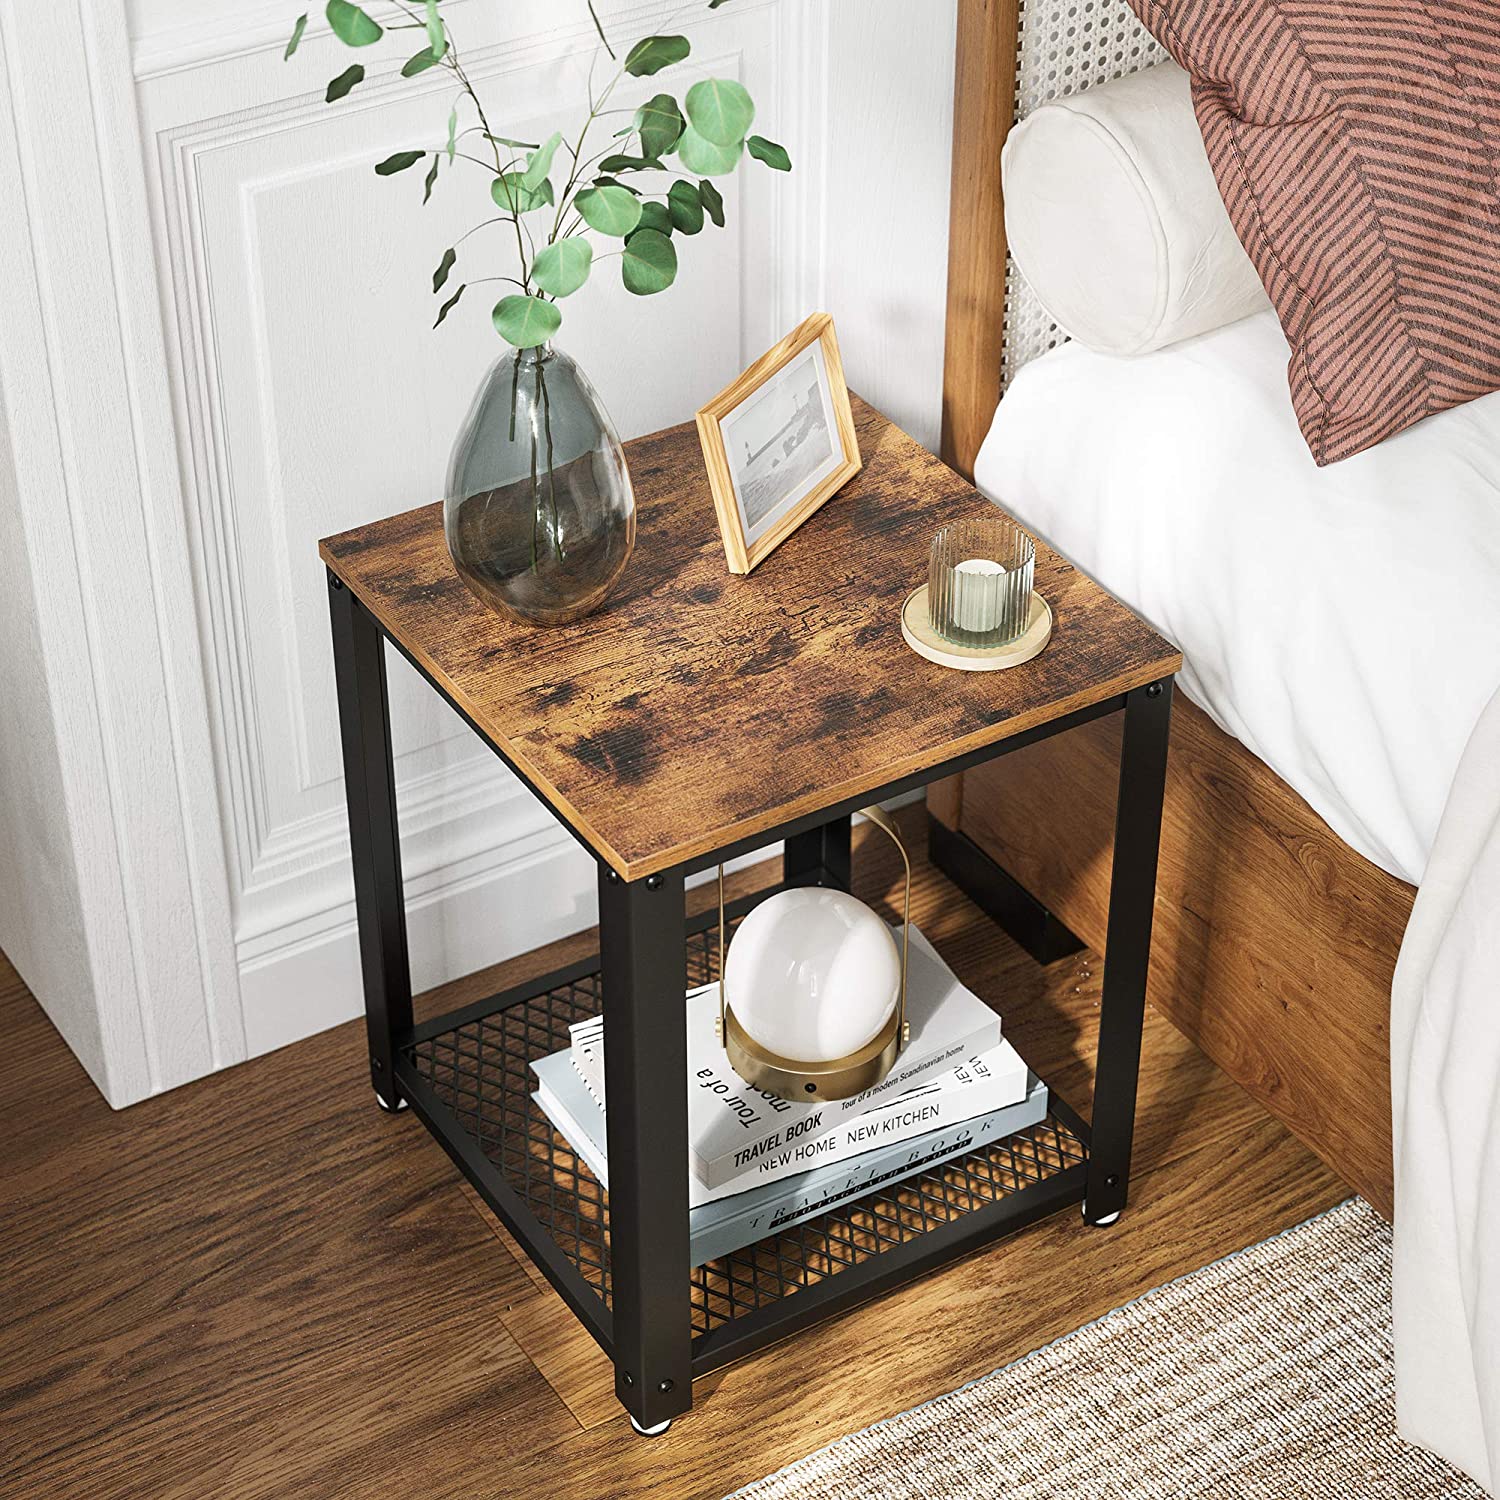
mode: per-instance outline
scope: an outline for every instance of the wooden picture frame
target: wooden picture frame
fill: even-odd
[[[695,415],[730,572],[743,575],[748,573],[862,469],[862,463],[832,317],[818,312],[778,343]]]

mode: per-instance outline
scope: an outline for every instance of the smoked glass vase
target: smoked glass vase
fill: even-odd
[[[505,615],[536,625],[561,625],[585,616],[602,605],[627,564],[635,541],[635,503],[621,443],[592,385],[571,357],[549,346],[507,353],[491,369],[462,428],[451,460],[444,509],[445,537],[458,574],[481,601]]]

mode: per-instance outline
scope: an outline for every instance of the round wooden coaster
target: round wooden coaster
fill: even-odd
[[[969,671],[989,671],[1006,669],[1032,660],[1046,647],[1052,630],[1052,612],[1040,593],[1033,592],[1028,626],[1018,638],[1001,646],[986,648],[967,647],[949,642],[931,627],[928,606],[928,587],[924,583],[909,595],[903,607],[901,619],[903,637],[912,650],[926,659],[942,666]]]

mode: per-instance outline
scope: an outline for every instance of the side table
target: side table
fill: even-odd
[[[325,540],[372,1080],[387,1111],[410,1106],[615,1363],[617,1394],[639,1431],[655,1431],[691,1406],[692,1379],[1073,1203],[1092,1224],[1112,1223],[1126,1204],[1176,648],[1045,546],[1037,547],[1036,584],[1054,609],[1053,639],[1039,659],[1007,673],[960,674],[923,662],[903,645],[898,614],[938,524],[987,511],[988,501],[857,397],[853,401],[864,471],[749,577],[727,575],[695,429],[690,423],[626,445],[639,506],[639,545],[618,593],[598,615],[556,630],[536,630],[491,615],[466,592],[446,557],[439,506],[428,506]],[[1108,713],[1125,714],[1095,1098],[1090,1126],[1058,1099],[1044,1123],[704,1266],[689,1264],[684,992],[716,976],[715,913],[685,918],[685,879],[724,860],[785,840],[784,884],[849,886],[851,813]],[[600,955],[434,1020],[414,1023],[384,647],[389,641],[587,850],[598,869]],[[528,1063],[567,1044],[567,1025],[604,1010],[610,1191],[606,1195],[532,1103]]]

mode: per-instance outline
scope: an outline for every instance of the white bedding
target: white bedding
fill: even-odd
[[[1500,393],[1436,416],[1365,453],[1320,471],[1299,435],[1286,385],[1287,347],[1273,313],[1268,312],[1154,353],[1119,359],[1067,344],[1023,368],[1003,401],[975,468],[979,487],[1155,624],[1184,650],[1186,693],[1302,795],[1342,839],[1393,875],[1419,882],[1457,765],[1481,710],[1500,682]]]
[[[1495,1004],[1500,958],[1500,699],[1498,693],[1485,711],[1460,764],[1406,935],[1394,979],[1391,1030],[1396,1206],[1393,1268],[1397,1414],[1400,1434],[1445,1456],[1493,1493],[1500,1478],[1500,1033]]]

